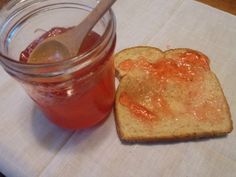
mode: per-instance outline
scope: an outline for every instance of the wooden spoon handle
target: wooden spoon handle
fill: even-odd
[[[116,0],[101,0],[92,12],[77,26],[72,30],[78,31],[75,36],[76,39],[81,39],[81,35],[82,36],[86,37],[85,36],[96,24],[97,21],[103,16]]]
[[[67,32],[64,33],[60,35],[54,37],[54,39],[52,38],[50,39],[56,40],[61,43],[68,48],[69,52],[72,55],[70,56],[74,56],[78,54],[78,51],[84,39],[90,31],[96,24],[99,19],[103,16],[116,0],[101,0],[98,4],[82,22],[78,25]]]

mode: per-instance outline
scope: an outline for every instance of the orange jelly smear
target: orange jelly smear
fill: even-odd
[[[200,82],[202,72],[210,70],[209,66],[209,62],[208,58],[193,51],[189,51],[182,54],[177,55],[172,58],[164,58],[159,60],[155,63],[150,63],[144,58],[134,61],[136,60],[129,59],[121,63],[118,67],[122,70],[127,71],[137,68],[141,69],[150,76],[148,77],[151,80],[146,80],[142,82],[152,82],[158,83],[157,86],[159,88],[151,88],[150,92],[152,92],[151,96],[147,99],[151,100],[152,106],[155,108],[150,108],[144,104],[140,104],[136,101],[126,92],[121,92],[119,102],[124,106],[126,106],[133,115],[138,118],[142,117],[142,119],[147,121],[160,118],[159,114],[170,116],[174,116],[167,101],[164,97],[165,92],[169,81],[173,82],[180,85],[186,85],[183,87],[189,87],[192,81]],[[134,94],[141,95],[146,95],[143,97],[147,97],[146,93],[139,92],[138,91]],[[185,105],[185,109],[188,109],[188,105]],[[190,104],[189,102],[185,104]]]
[[[124,71],[128,71],[134,66],[135,62],[133,60],[129,59],[128,59],[124,61],[119,64],[119,68]]]
[[[120,97],[119,100],[122,105],[129,107],[129,108],[133,114],[139,118],[143,121],[144,120],[153,120],[155,116],[155,115],[143,106],[139,104],[134,101],[133,100],[126,92],[122,92]]]
[[[34,88],[28,89],[31,97],[36,102],[51,121],[64,128],[76,129],[81,128],[86,128],[96,124],[108,116],[112,108],[115,94],[114,67],[112,56],[115,45],[115,40],[113,44],[105,56],[97,62],[73,73],[72,79],[66,82],[70,83],[65,87],[60,87],[61,84],[68,84],[63,82],[55,83],[46,83],[48,82],[37,83]],[[44,34],[38,39],[32,42],[20,55],[20,61],[27,64],[30,54],[37,44],[47,38],[65,32],[67,28],[54,28]],[[100,40],[101,36],[94,32],[90,32],[85,39],[81,47],[80,52],[82,53],[90,49]],[[94,76],[86,76],[86,73],[94,73]],[[79,79],[84,76],[89,78],[81,81]]]

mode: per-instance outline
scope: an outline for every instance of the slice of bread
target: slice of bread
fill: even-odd
[[[116,94],[115,109],[115,116],[117,131],[121,140],[127,142],[151,142],[194,139],[203,137],[222,136],[232,131],[232,121],[228,105],[218,80],[214,73],[210,69],[209,64],[209,60],[203,53],[189,49],[173,49],[163,52],[157,48],[140,46],[123,50],[115,55],[115,65],[118,76],[121,80]]]

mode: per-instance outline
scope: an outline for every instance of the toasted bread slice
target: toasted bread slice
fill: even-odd
[[[117,54],[115,60],[119,55],[116,68],[122,77],[116,94],[115,109],[115,117],[117,129],[120,139],[127,142],[151,142],[179,140],[189,140],[203,137],[222,136],[232,131],[232,121],[228,105],[218,80],[214,73],[209,69],[209,60],[203,53],[189,49],[174,49],[162,52],[158,49],[156,49],[160,54],[152,59],[148,60],[148,51],[135,53],[141,49],[139,48],[131,48]],[[133,54],[136,61],[128,71],[123,72],[121,68],[117,68],[126,59],[133,60]],[[146,48],[141,47],[143,51]],[[147,47],[147,50],[151,49]],[[142,55],[144,52],[145,56]]]

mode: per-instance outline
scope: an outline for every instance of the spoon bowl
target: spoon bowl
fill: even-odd
[[[61,43],[55,40],[49,40],[38,46],[37,49],[38,50],[33,50],[28,61],[28,63],[32,63],[36,64],[41,63],[41,64],[46,63],[52,63],[54,62],[63,60],[71,57],[71,55],[67,47]]]
[[[101,0],[98,4],[93,10],[80,24],[73,28],[72,28],[67,31],[63,33],[47,39],[38,44],[31,54],[30,54],[28,62],[31,63],[37,64],[38,63],[50,63],[59,61],[73,57],[77,55],[81,45],[84,39],[91,30],[96,24],[98,21],[113,4],[116,0]]]

